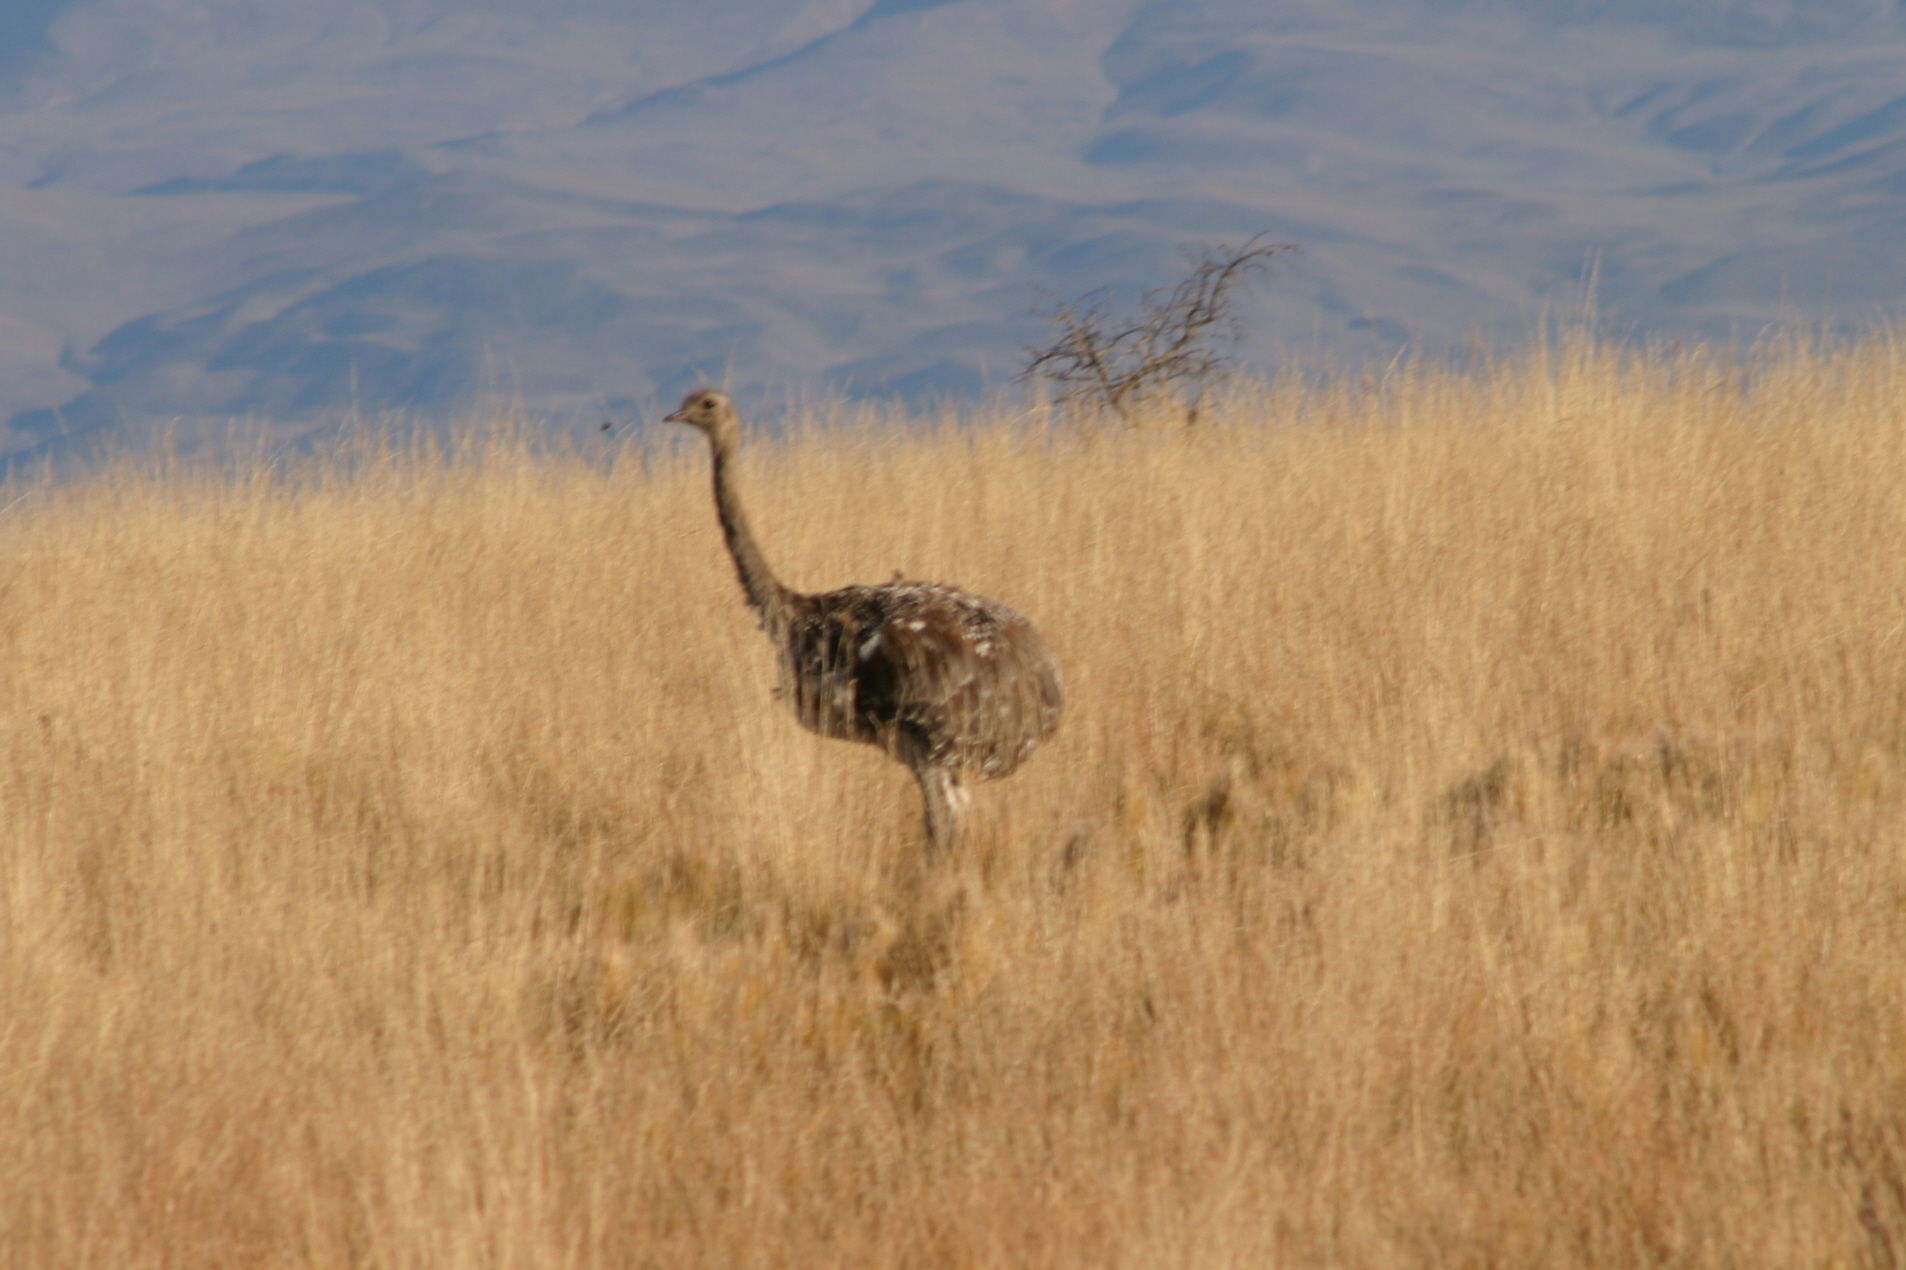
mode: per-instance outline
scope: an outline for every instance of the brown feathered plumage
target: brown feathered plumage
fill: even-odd
[[[1063,698],[1059,667],[1030,621],[1006,605],[941,584],[901,580],[810,595],[792,591],[776,579],[752,533],[735,491],[732,470],[739,441],[740,419],[728,397],[717,390],[692,391],[668,420],[696,427],[710,439],[718,516],[746,598],[779,652],[782,694],[803,726],[825,736],[876,745],[911,769],[923,792],[929,845],[942,849],[956,839],[968,778],[994,779],[1011,774],[1058,725]]]

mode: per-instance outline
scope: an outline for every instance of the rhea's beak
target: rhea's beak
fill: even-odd
[[[664,422],[668,422],[685,423],[684,411],[679,409],[675,412],[670,414],[663,419]]]

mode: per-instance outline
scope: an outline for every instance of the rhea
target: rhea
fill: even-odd
[[[739,415],[726,393],[702,388],[688,394],[666,421],[690,425],[705,434],[712,450],[713,490],[718,519],[747,602],[778,653],[781,695],[803,726],[819,735],[874,745],[909,768],[922,794],[929,853],[940,853],[957,842],[971,780],[993,780],[1012,774],[1057,727],[1064,701],[1059,666],[1030,620],[1005,604],[949,586],[902,579],[811,594],[794,591],[778,580],[752,531],[736,487],[735,470],[741,427]]]

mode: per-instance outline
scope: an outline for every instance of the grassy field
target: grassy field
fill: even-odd
[[[1425,370],[1242,390],[1205,427],[1086,432],[1004,415],[971,421],[815,420],[747,451],[744,479],[757,528],[786,580],[813,590],[902,571],[991,593],[1033,616],[1066,666],[1070,703],[1060,734],[1010,781],[976,789],[974,835],[947,869],[922,872],[913,782],[876,752],[806,735],[770,696],[772,662],[721,552],[700,438],[678,429],[649,458],[542,455],[502,437],[455,456],[360,449],[336,468],[251,476],[133,468],[17,494],[0,520],[0,1260],[19,1267],[1262,1266],[1895,1266],[1906,1254],[1906,354],[1884,338],[1851,349],[1769,348],[1746,360],[1569,343],[1464,373]]]

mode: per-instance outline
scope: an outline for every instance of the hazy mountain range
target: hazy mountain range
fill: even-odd
[[[1187,246],[1266,234],[1299,247],[1249,300],[1243,354],[1253,365],[1428,352],[1525,337],[1548,306],[1573,307],[1593,274],[1600,320],[1618,334],[1740,340],[1772,327],[1864,328],[1899,316],[1906,283],[1906,4],[1821,0],[1664,5],[1633,0],[719,0],[707,4],[556,0],[7,0],[0,21],[0,452],[17,454],[192,418],[254,414],[282,425],[387,409],[434,417],[510,400],[563,428],[664,402],[705,375],[766,396],[795,391],[975,396],[1010,382],[1043,329],[1038,297],[1171,282]]]

